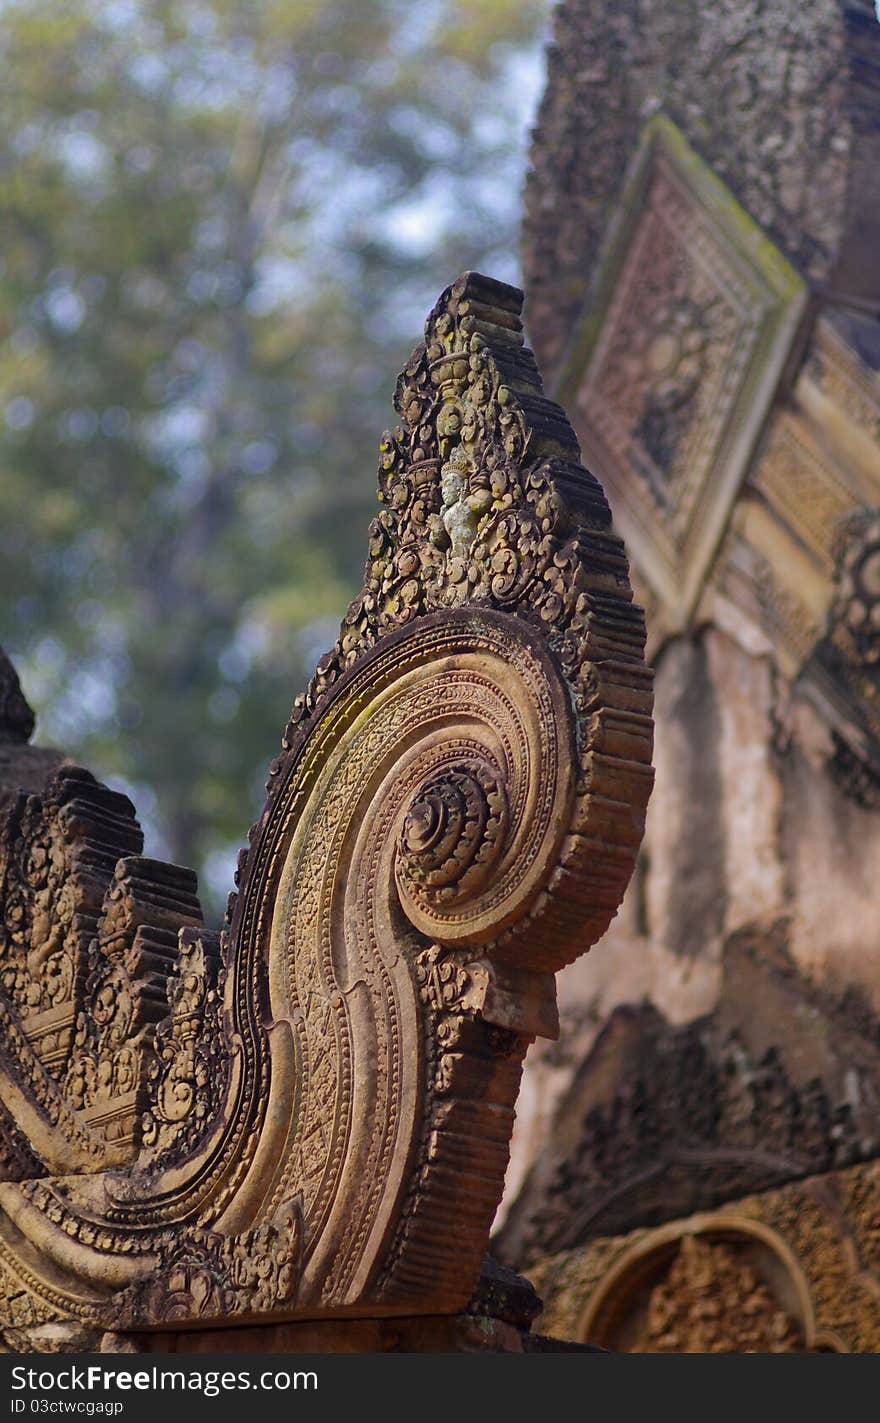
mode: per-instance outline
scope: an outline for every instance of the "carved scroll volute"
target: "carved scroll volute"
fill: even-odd
[[[303,1213],[304,1247],[299,1306],[457,1309],[473,1288],[502,1186],[522,1059],[535,1034],[556,1035],[554,972],[591,946],[618,908],[640,843],[651,780],[650,679],[643,662],[644,618],[632,602],[626,560],[598,482],[578,462],[578,445],[562,410],[544,397],[532,355],[522,344],[519,291],[470,273],[444,293],[398,386],[396,403],[404,425],[382,439],[378,494],[384,507],[371,529],[364,587],[291,720],[246,860],[231,926],[232,962],[228,1007],[241,1041],[254,1047],[254,1148],[220,1226],[238,1231],[297,1197]],[[260,983],[268,963],[268,1033],[263,1032]]]
[[[79,1120],[109,1122],[138,1159],[117,1169],[0,1183],[0,1328],[33,1318],[84,1321],[101,1328],[334,1313],[436,1313],[461,1309],[472,1296],[503,1183],[523,1056],[532,1038],[557,1032],[554,973],[592,945],[618,908],[634,864],[651,783],[651,693],[641,611],[633,605],[626,560],[599,483],[579,464],[576,440],[561,409],[546,399],[519,326],[520,292],[471,273],[444,293],[396,390],[402,427],[384,438],[364,586],[290,720],[259,823],[252,830],[221,946],[203,928],[184,872],[131,857],[122,860],[95,936],[84,992],[102,1004],[122,958],[142,1013],[130,1015],[142,1051],[139,1082],[121,1101],[92,1100],[79,1079],[85,1047],[97,1061],[119,1046],[85,1008],[67,1073],[49,1104]],[[91,865],[100,837],[90,819],[81,851]],[[122,938],[112,927],[126,905]]]

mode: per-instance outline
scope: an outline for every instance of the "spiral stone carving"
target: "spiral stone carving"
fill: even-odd
[[[412,880],[428,903],[438,904],[457,901],[485,884],[502,846],[508,818],[506,798],[498,767],[481,760],[460,760],[428,778],[417,793],[404,818],[398,853],[398,873],[404,883]]]
[[[563,822],[559,808],[572,798],[574,780],[571,717],[561,682],[535,647],[497,614],[476,629],[458,625],[454,671],[447,656],[428,669],[421,703],[431,711],[422,728],[421,744],[412,748],[400,769],[401,783],[412,788],[400,827],[395,865],[397,889],[402,907],[412,925],[427,936],[448,943],[474,946],[492,940],[529,909],[558,855]],[[402,715],[411,735],[419,714],[413,710]],[[454,725],[450,725],[450,700],[456,708]]]
[[[163,1320],[340,1312],[441,1312],[463,1308],[474,1288],[503,1183],[523,1056],[533,1037],[558,1031],[553,974],[597,939],[618,907],[633,867],[651,783],[651,695],[641,611],[633,605],[625,557],[599,484],[579,463],[576,439],[562,411],[545,398],[534,360],[521,341],[520,292],[471,273],[442,295],[396,388],[402,425],[380,442],[379,514],[371,527],[364,585],[291,717],[270,775],[264,813],[250,833],[220,944],[189,917],[166,975],[169,1010],[150,1037],[138,1028],[147,1110],[130,1161],[111,1171],[0,1186],[0,1205],[72,1286],[50,1304],[61,1316],[140,1327]],[[155,966],[168,940],[143,940],[150,917],[122,874],[107,922],[90,949],[101,1012],[121,1023],[112,988],[124,966],[132,1021],[155,1001]],[[164,890],[162,935],[182,901],[178,882],[151,871]],[[131,980],[140,963],[152,976],[146,998]]]

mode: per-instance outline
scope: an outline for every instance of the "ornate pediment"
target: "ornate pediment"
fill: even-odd
[[[191,872],[145,859],[132,806],[77,767],[61,766],[37,793],[15,795],[1,833],[0,1060],[9,1167],[0,1188],[0,1325],[13,1332],[64,1321],[95,1330],[339,1314],[435,1314],[463,1309],[474,1290],[502,1186],[523,1056],[535,1035],[557,1033],[554,973],[594,943],[617,910],[633,868],[651,784],[651,681],[644,663],[644,617],[632,600],[626,559],[599,483],[583,467],[564,411],[547,399],[519,323],[520,292],[470,273],[442,295],[396,388],[401,426],[381,440],[378,516],[371,527],[364,585],[288,723],[220,937],[204,927]]]
[[[587,313],[573,333],[559,388],[573,408],[588,461],[601,470],[617,522],[641,575],[662,604],[670,625],[683,625],[694,610],[781,379],[806,303],[806,289],[796,273],[667,118],[660,115],[647,122],[609,233]]]

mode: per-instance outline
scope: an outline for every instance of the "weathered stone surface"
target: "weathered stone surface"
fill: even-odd
[[[38,792],[64,759],[59,752],[30,746],[30,737],[35,727],[35,716],[22,693],[17,673],[6,654],[0,648],[0,817],[5,817],[11,805],[11,800],[20,790]]]
[[[879,980],[873,942],[880,850],[876,813],[858,804],[829,773],[832,741],[809,702],[787,684],[768,657],[756,657],[717,629],[670,645],[660,660],[657,677],[657,784],[648,818],[644,856],[620,918],[607,937],[615,951],[571,966],[560,982],[561,1040],[529,1062],[514,1141],[506,1220],[501,1235],[503,1257],[522,1268],[561,1245],[708,1207],[760,1186],[880,1154]]]
[[[601,468],[618,525],[661,604],[669,627],[678,628],[692,614],[808,307],[806,284],[662,112],[645,124],[626,185],[618,201],[588,303],[572,330],[565,362],[557,380],[559,398],[575,409],[578,428],[590,461]]]
[[[9,1178],[0,1184],[0,1324],[14,1344],[142,1330],[291,1319],[439,1315],[437,1346],[518,1348],[533,1298],[523,1284],[497,1274],[474,1294],[504,1176],[523,1055],[535,1036],[557,1034],[554,974],[604,932],[621,902],[641,839],[652,777],[651,677],[644,664],[644,621],[601,487],[579,463],[577,442],[561,408],[547,399],[519,323],[521,292],[470,273],[443,294],[396,389],[402,426],[381,440],[380,515],[372,524],[364,585],[291,717],[269,779],[267,804],[242,854],[222,936],[204,928],[191,872],[145,859],[132,806],[77,767],[60,766],[37,795],[13,794],[3,827],[0,1082],[9,1119]]]
[[[877,1220],[880,1207],[880,1172],[876,1163],[822,1176],[811,1176],[781,1189],[743,1198],[718,1210],[673,1221],[655,1230],[638,1230],[624,1237],[603,1237],[545,1260],[535,1273],[546,1304],[538,1328],[567,1339],[584,1339],[615,1350],[659,1352],[879,1352],[880,1348],[880,1258],[877,1247]]]
[[[447,1317],[424,1315],[406,1317],[308,1321],[205,1331],[191,1330],[171,1334],[159,1332],[126,1338],[132,1352],[218,1353],[225,1352],[309,1354],[316,1353],[512,1353],[594,1352],[591,1348],[524,1331],[492,1316],[467,1314]],[[121,1339],[113,1338],[107,1352],[117,1352]]]
[[[783,0],[727,0],[710,6],[694,0],[679,4],[597,3],[593,0],[563,0],[555,12],[546,91],[539,113],[526,192],[524,255],[530,329],[539,357],[553,378],[557,377],[574,324],[591,301],[593,284],[601,278],[600,257],[645,121],[660,110],[671,119],[752,219],[805,277],[869,301],[880,296],[875,237],[880,227],[880,200],[876,180],[878,160],[877,97],[880,87],[880,37],[871,0],[807,0],[793,8]],[[878,337],[862,322],[859,332],[877,353]]]
[[[615,951],[575,963],[560,978],[561,1043],[534,1047],[527,1062],[497,1243],[504,1258],[521,1268],[548,1252],[723,1204],[758,1188],[876,1157],[880,991],[874,931],[880,854],[880,688],[876,570],[880,495],[879,188],[876,150],[880,109],[880,28],[869,4],[810,3],[795,10],[764,0],[736,7],[659,4],[648,8],[564,0],[557,11],[547,90],[535,137],[525,228],[531,328],[626,539],[657,675],[656,781],[640,864],[607,942]],[[563,310],[548,301],[548,261],[558,262],[572,300]],[[761,428],[731,453],[744,410]]]

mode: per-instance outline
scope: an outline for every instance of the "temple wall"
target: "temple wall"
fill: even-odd
[[[880,1203],[880,1183],[876,1164],[814,1178],[746,1198],[723,1208],[620,1237],[599,1237],[581,1247],[544,1260],[533,1273],[546,1302],[539,1326],[551,1335],[627,1352],[877,1352],[880,1348],[880,1271],[875,1224]]]
[[[731,992],[729,957],[745,939],[770,958],[782,958],[803,1014],[818,1016],[822,1005],[849,1004],[869,1018],[880,1010],[880,961],[876,953],[876,887],[880,880],[880,815],[858,804],[835,780],[827,767],[834,750],[829,732],[810,703],[786,680],[752,628],[743,621],[738,638],[714,625],[668,643],[656,660],[656,777],[641,860],[617,920],[595,949],[559,976],[561,1046],[540,1043],[531,1049],[517,1116],[505,1201],[513,1200],[532,1162],[540,1159],[556,1118],[565,1113],[572,1080],[617,1009],[651,1004],[670,1026],[683,1027],[717,1011],[723,994]],[[790,1041],[794,1052],[802,1020],[769,1016],[763,1003],[757,1017],[764,1030],[756,1052]],[[841,1102],[860,1094],[859,1071],[839,1069]],[[810,1068],[830,1072],[810,1038]]]
[[[880,88],[880,29],[870,4],[819,0],[795,11],[767,0],[729,7],[605,5],[563,0],[557,10],[526,195],[524,248],[531,334],[574,421],[587,464],[602,480],[630,558],[636,595],[646,609],[649,659],[655,668],[655,782],[641,857],[621,910],[603,940],[559,978],[561,1042],[534,1046],[528,1056],[495,1244],[503,1259],[545,1280],[565,1278],[579,1315],[548,1303],[547,1328],[617,1347],[646,1347],[645,1322],[602,1334],[596,1309],[617,1260],[651,1230],[699,1236],[691,1222],[818,1176],[827,1183],[880,1156],[880,964],[876,935],[880,853],[880,349],[876,158]],[[657,1297],[687,1301],[694,1271],[742,1281],[738,1264],[716,1238],[682,1246]],[[876,1347],[876,1325],[864,1333],[844,1347]],[[676,1348],[697,1347],[682,1324]],[[818,1347],[801,1327],[794,1347]],[[832,1188],[822,1207],[838,1219]]]

